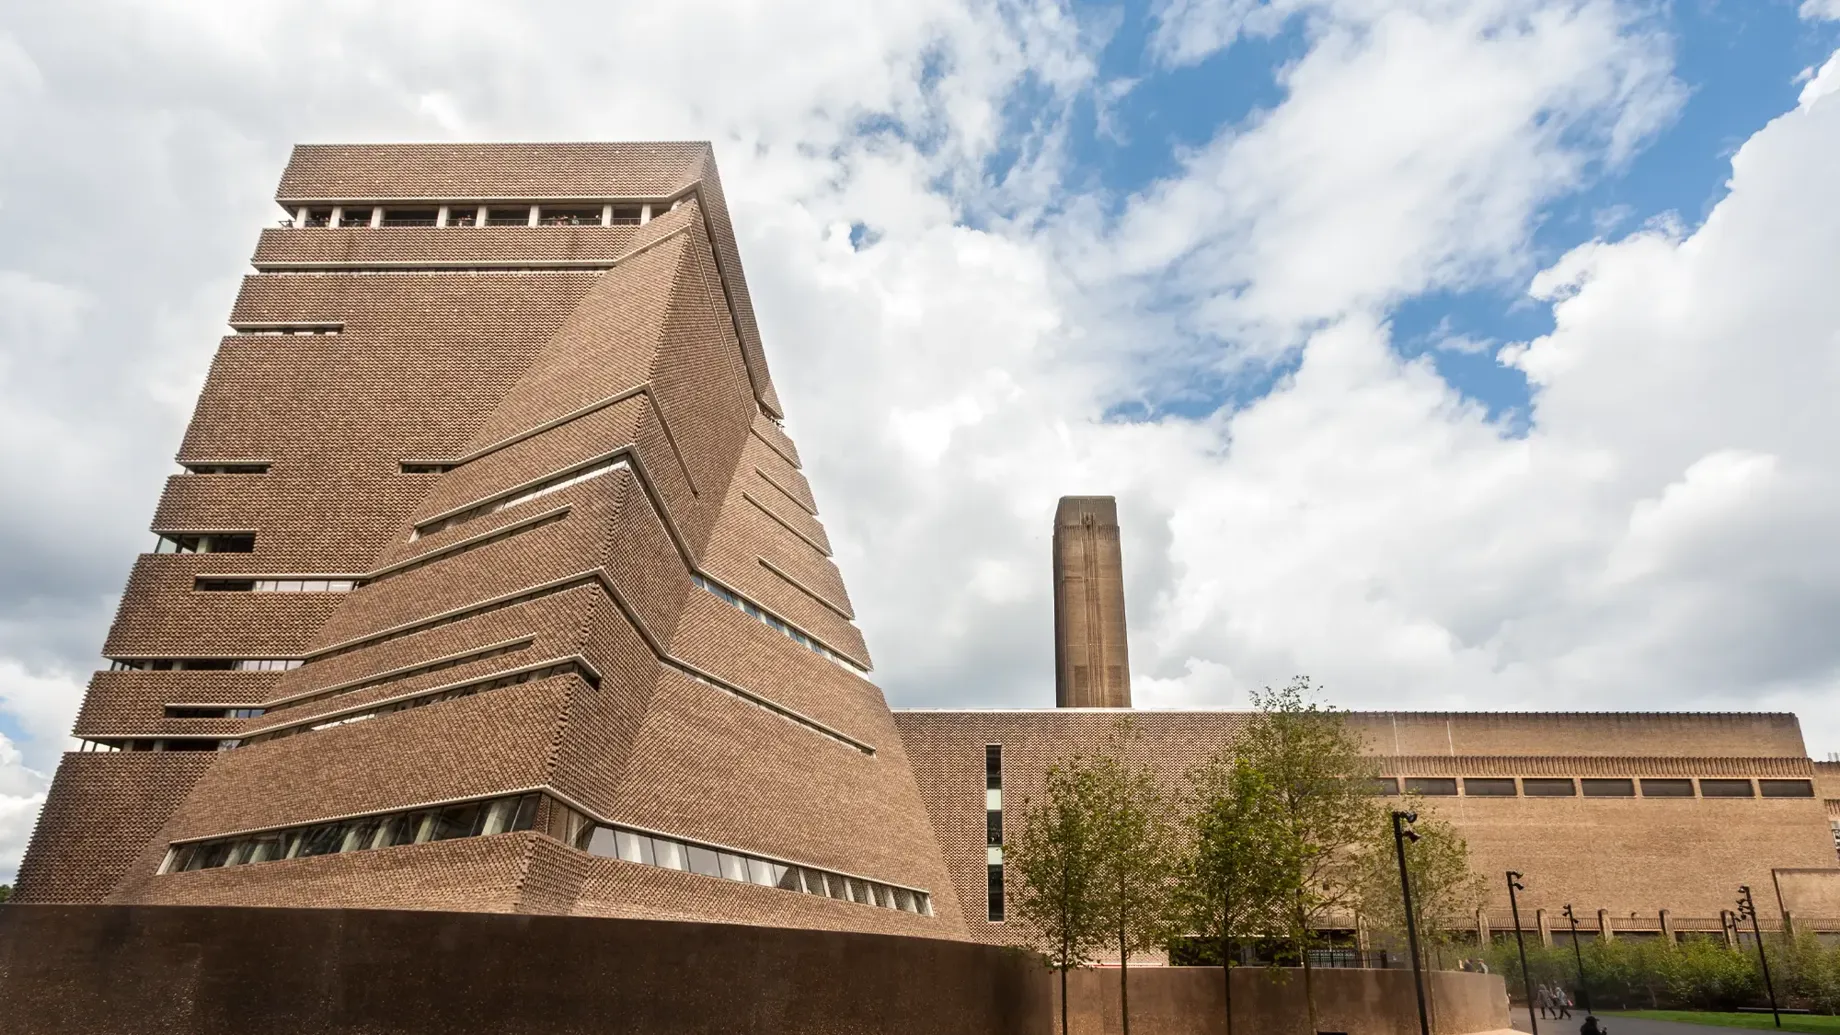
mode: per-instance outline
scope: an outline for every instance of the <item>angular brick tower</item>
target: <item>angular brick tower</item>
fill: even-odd
[[[1124,602],[1121,545],[1115,497],[1106,496],[1062,496],[1056,510],[1052,549],[1053,559],[1056,681],[1057,707],[1131,707],[1131,699]]]
[[[88,749],[65,756],[19,875],[18,901],[356,906],[641,916],[965,937],[934,834],[864,647],[767,368],[709,145],[669,144],[300,146],[278,190],[289,225],[264,231],[208,378],[153,523],[161,548],[137,561],[76,730]]]

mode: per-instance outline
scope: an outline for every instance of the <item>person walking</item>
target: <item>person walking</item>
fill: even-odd
[[[1536,989],[1532,997],[1537,1008],[1541,1019],[1547,1019],[1552,1006],[1552,994],[1550,988],[1542,982]]]
[[[1561,986],[1555,986],[1554,993],[1554,1002],[1557,1009],[1557,1019],[1567,1019],[1572,1017],[1571,1008],[1573,1002],[1570,991]]]

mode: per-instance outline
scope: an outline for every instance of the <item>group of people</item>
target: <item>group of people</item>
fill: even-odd
[[[1562,986],[1541,984],[1535,988],[1533,995],[1533,1005],[1539,1012],[1540,1018],[1568,1018],[1572,1017],[1571,1008],[1574,1004],[1570,994]]]
[[[1538,1010],[1540,1018],[1567,1019],[1572,1017],[1571,1008],[1574,1004],[1570,993],[1559,984],[1548,985],[1542,984],[1533,989],[1532,1006]],[[1580,1035],[1606,1035],[1607,1030],[1595,1015],[1588,1014],[1580,1030]]]

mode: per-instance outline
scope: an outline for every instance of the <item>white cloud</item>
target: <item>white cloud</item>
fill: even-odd
[[[1820,20],[1825,19],[1840,20],[1840,0],[1804,0],[1799,9],[1800,18],[1811,20]]]
[[[1618,164],[1670,118],[1685,94],[1670,74],[1669,40],[1639,9],[1607,0],[1378,3],[1367,0],[1273,4],[1265,11],[1303,15],[1310,50],[1280,72],[1285,101],[1243,126],[1226,127],[1184,160],[1179,175],[1132,201],[1115,231],[1093,241],[1089,260],[1108,274],[1122,269],[1149,278],[1148,295],[1183,307],[1183,325],[1259,355],[1292,347],[1300,330],[1428,290],[1499,281],[1528,271],[1527,240],[1543,203],[1588,181],[1599,167]]]

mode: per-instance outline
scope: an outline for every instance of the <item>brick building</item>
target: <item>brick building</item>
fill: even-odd
[[[1115,505],[1102,497],[1062,501],[1054,561],[1060,702],[1111,706],[992,712],[891,711],[866,675],[871,662],[772,386],[710,148],[704,144],[312,146],[296,148],[277,193],[287,225],[264,231],[154,519],[158,548],[137,561],[74,730],[87,749],[64,757],[19,875],[19,902],[386,907],[708,920],[992,941],[1015,939],[1001,919],[1001,806],[1032,794],[1052,758],[1101,744],[1130,699]],[[1361,714],[1357,719],[1390,777],[1434,797],[1470,837],[1480,869],[1525,872],[1530,926],[1571,901],[1612,929],[1712,924],[1739,882],[1782,889],[1784,906],[1804,916],[1840,917],[1830,820],[1840,780],[1809,760],[1792,715]],[[1244,721],[1232,712],[1136,712],[1143,750],[1175,779]]]

